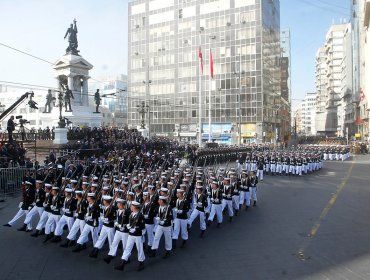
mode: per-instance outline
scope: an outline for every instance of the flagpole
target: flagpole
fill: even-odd
[[[202,66],[202,62],[200,59],[199,76],[199,112],[199,122],[198,127],[199,125],[198,142],[198,146],[201,147],[202,145],[202,75],[201,70]]]
[[[210,65],[209,82],[209,94],[208,99],[209,97],[208,104],[208,121],[209,129],[208,138],[208,142],[211,142],[212,131],[211,124],[212,126],[211,117],[212,117],[211,112],[211,107],[212,109],[211,102],[211,94],[212,86],[213,64],[212,66],[213,62],[211,47],[210,50],[210,57],[209,61]]]

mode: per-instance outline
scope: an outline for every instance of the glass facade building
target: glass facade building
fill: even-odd
[[[281,94],[280,85],[280,59],[281,55],[280,40],[280,10],[279,1],[274,0],[150,0],[138,0],[129,2],[129,40],[128,89],[129,98],[128,115],[129,125],[138,126],[142,120],[137,107],[144,101],[149,107],[149,112],[145,115],[146,123],[150,125],[150,135],[176,136],[188,140],[195,140],[199,129],[199,91],[201,93],[203,139],[208,139],[208,110],[210,102],[212,121],[212,140],[225,143],[234,143],[240,132],[243,142],[254,141],[273,141],[278,122],[275,117]],[[212,51],[214,67],[214,80],[210,80],[210,51]],[[205,73],[201,74],[198,52],[201,46]]]

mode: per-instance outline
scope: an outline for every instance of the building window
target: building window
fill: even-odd
[[[197,111],[196,110],[192,110],[192,116],[193,118],[197,117]]]

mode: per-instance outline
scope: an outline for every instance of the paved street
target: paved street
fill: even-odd
[[[47,280],[68,279],[154,279],[170,277],[177,279],[333,279],[370,279],[370,160],[370,156],[356,156],[353,161],[339,162],[326,162],[323,170],[313,175],[301,177],[266,177],[264,182],[259,185],[259,199],[258,206],[237,216],[232,223],[224,222],[220,230],[213,226],[207,230],[205,240],[198,239],[198,224],[194,225],[187,248],[183,249],[178,248],[168,260],[163,260],[158,256],[154,259],[147,259],[145,271],[136,272],[136,253],[130,258],[134,261],[125,267],[125,272],[113,270],[113,264],[107,265],[101,260],[106,252],[100,254],[97,260],[87,257],[92,247],[78,254],[72,253],[70,249],[63,249],[52,243],[42,244],[43,237],[34,239],[27,233],[19,232],[14,228],[0,227],[0,258],[1,268],[0,279],[43,279]],[[6,223],[17,212],[18,199],[9,198],[6,202],[0,204],[1,224]]]

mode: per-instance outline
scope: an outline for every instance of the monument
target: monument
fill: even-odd
[[[89,107],[88,88],[89,72],[94,66],[81,56],[78,49],[77,30],[77,22],[75,19],[66,32],[64,38],[68,38],[68,46],[64,55],[54,63],[53,67],[55,71],[55,77],[57,80],[57,90],[53,99],[55,104],[52,109],[49,107],[42,116],[41,119],[44,126],[54,127],[58,127],[55,131],[55,144],[63,144],[67,142],[66,137],[67,128],[61,126],[61,123],[71,123],[72,126],[78,126],[97,127],[101,126],[102,120],[101,114],[93,114],[93,108]],[[58,138],[60,133],[65,133],[65,137]],[[63,102],[59,101],[59,98],[63,98]],[[50,95],[48,101],[50,106]]]

